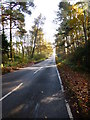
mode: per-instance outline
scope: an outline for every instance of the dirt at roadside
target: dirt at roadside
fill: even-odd
[[[88,93],[89,89],[87,88],[89,88],[88,84],[89,80],[88,78],[90,78],[90,75],[89,75],[85,73],[83,73],[83,74],[72,70],[69,66],[65,65],[58,65],[58,70],[59,70],[62,81],[64,87],[65,93],[66,98],[70,105],[71,110],[73,115],[75,119],[81,118],[83,119],[87,119],[89,116],[89,102],[88,97],[89,91]]]
[[[29,67],[33,65],[35,63],[31,62],[29,63],[24,65],[20,65],[9,67],[3,67],[2,70],[2,74],[4,74],[15,71],[15,70],[19,70],[20,68]]]

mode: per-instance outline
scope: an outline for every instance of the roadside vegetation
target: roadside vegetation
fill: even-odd
[[[64,88],[65,92],[65,96],[69,104],[74,117],[74,118],[78,119],[76,118],[85,118],[89,117],[89,110],[88,112],[89,106],[88,96],[89,92],[88,92],[89,90],[89,84],[88,86],[90,76],[89,73],[88,73],[84,71],[82,71],[78,69],[78,72],[75,67],[74,69],[73,63],[72,65],[71,65],[65,62],[60,60],[60,62],[58,56],[57,58],[56,56],[57,61],[56,59],[57,63],[57,66],[60,73],[60,75]]]
[[[57,14],[57,18],[55,21],[59,26],[57,30],[57,34],[55,34],[56,40],[55,38],[56,56],[56,60],[59,72],[64,86],[66,98],[70,105],[74,118],[87,118],[89,115],[88,111],[89,109],[89,102],[88,98],[89,90],[89,84],[88,86],[90,75],[89,76],[90,70],[90,56],[89,58],[90,50],[90,13],[88,3],[83,1],[84,2],[78,2],[74,4],[72,4],[66,0],[61,0],[63,1],[59,3]],[[2,48],[0,44],[0,53],[2,52],[2,54],[0,54],[0,58],[2,57],[2,62],[0,63],[2,71],[2,74],[4,74],[20,68],[20,67],[31,66],[31,65],[46,59],[51,55],[53,51],[52,44],[46,40],[44,38],[43,26],[46,18],[40,14],[37,18],[34,19],[33,24],[29,31],[28,32],[25,28],[25,14],[31,15],[32,13],[30,9],[30,8],[33,9],[35,5],[31,2],[27,1],[28,2],[3,2],[0,7],[1,13],[0,17],[1,21],[0,26],[2,28],[0,31],[0,36],[2,39]]]
[[[31,27],[29,31],[28,32],[25,28],[25,14],[31,15],[32,13],[30,9],[29,10],[30,6],[33,10],[34,6],[34,3],[28,1],[26,2],[2,2],[1,7],[1,21],[2,21],[0,25],[1,25],[2,29],[0,32],[0,36],[2,39],[2,46],[0,49],[2,53],[2,61],[1,66],[3,75],[5,73],[11,72],[11,71],[19,69],[20,67],[24,67],[28,65],[31,65],[37,62],[39,62],[48,58],[52,53],[53,52],[52,45],[51,43],[44,39],[43,26],[45,19],[41,14],[36,18],[34,20],[32,28]]]
[[[78,2],[74,4],[72,4],[69,2],[65,2],[62,0],[63,1],[59,3],[59,9],[57,13],[57,17],[56,21],[59,25],[60,24],[57,30],[56,38],[55,42],[56,48],[56,60],[59,72],[64,86],[66,98],[70,105],[71,109],[72,112],[75,119],[80,118],[85,118],[89,117],[89,100],[88,96],[89,92],[89,84],[88,86],[90,75],[89,76],[90,70],[90,60],[89,56],[90,52],[90,17],[89,7],[87,2]]]

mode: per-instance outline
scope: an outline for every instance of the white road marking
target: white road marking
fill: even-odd
[[[39,103],[37,103],[35,107],[34,114],[35,118],[39,117],[38,116],[38,113]]]
[[[18,89],[24,84],[22,83],[20,84],[10,92],[0,99],[0,102],[11,94]]]
[[[58,76],[61,87],[62,92],[64,92],[64,90],[62,82],[58,71],[57,66],[56,69]]]
[[[73,116],[69,105],[67,101],[65,100],[66,105],[68,113],[70,118],[72,118],[72,120],[73,120]]]
[[[73,120],[74,119],[69,105],[67,101],[66,100],[65,98],[65,102],[67,110],[69,117],[69,118]],[[61,87],[62,92],[64,92],[63,84],[62,83],[59,72],[58,71],[57,66],[56,69],[58,76]]]
[[[41,66],[39,69],[34,72],[34,74],[35,74],[43,68]]]

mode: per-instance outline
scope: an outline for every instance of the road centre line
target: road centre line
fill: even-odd
[[[22,83],[19,84],[19,85],[10,92],[0,99],[0,102],[11,94],[18,89],[24,84]]]
[[[0,102],[11,94],[18,89],[24,84],[22,83],[19,84],[19,85],[7,94],[1,98],[0,97]],[[39,70],[43,68],[44,67],[40,67],[39,69],[34,72],[35,75]]]
[[[35,74],[43,68],[41,66],[39,69],[34,72],[34,74]]]

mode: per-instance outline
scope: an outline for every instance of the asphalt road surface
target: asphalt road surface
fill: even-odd
[[[61,89],[61,87],[56,69],[55,58],[54,56],[53,56],[48,59],[40,63],[36,64],[31,67],[22,68],[22,69],[16,71],[2,76],[2,98],[0,98],[0,102],[2,102],[2,117],[5,118],[69,118],[68,112],[67,109],[65,102],[64,95]]]

